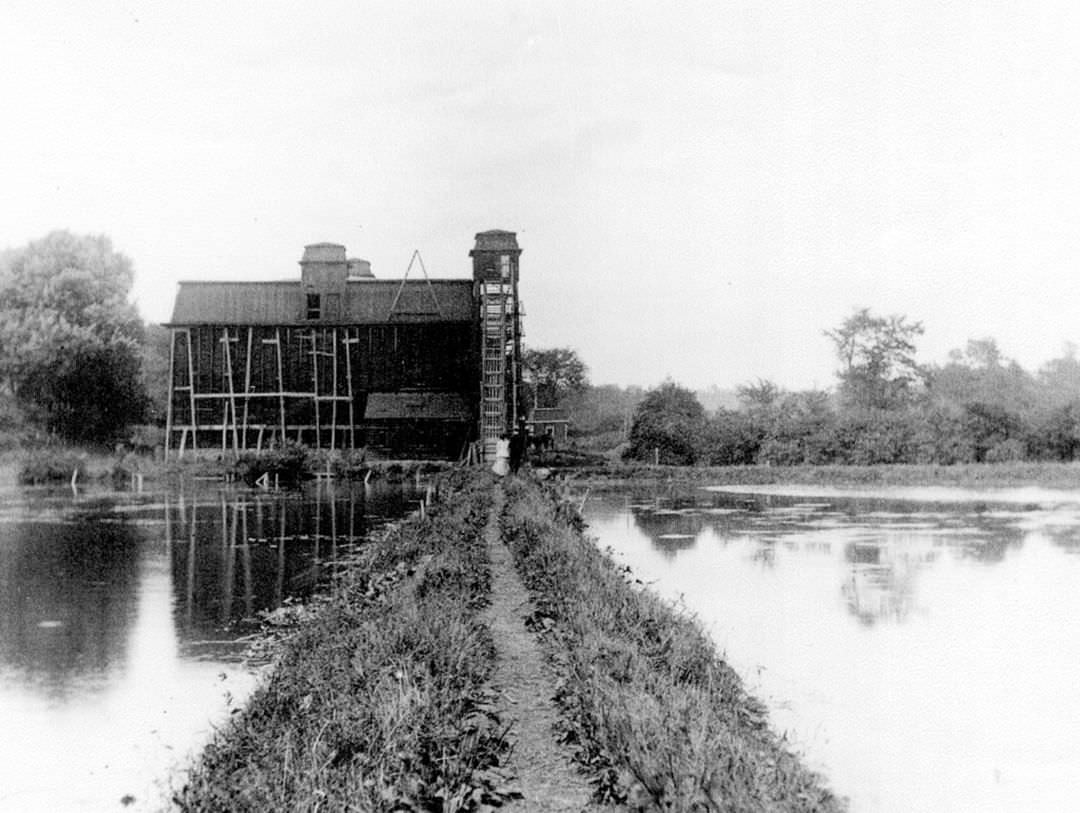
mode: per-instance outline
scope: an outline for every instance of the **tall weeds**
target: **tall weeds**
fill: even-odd
[[[763,707],[745,692],[737,674],[719,658],[702,627],[647,591],[633,586],[625,573],[581,535],[575,511],[533,484],[517,481],[509,486],[502,535],[511,547],[520,575],[533,594],[537,609],[533,623],[546,639],[561,679],[557,699],[566,717],[562,736],[596,784],[598,798],[639,809],[743,811],[835,811],[845,807],[768,729]]]

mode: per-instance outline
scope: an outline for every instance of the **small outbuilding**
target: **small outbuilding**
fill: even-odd
[[[528,422],[529,432],[534,441],[546,448],[560,448],[565,446],[568,438],[569,418],[568,410],[559,408],[534,408]]]

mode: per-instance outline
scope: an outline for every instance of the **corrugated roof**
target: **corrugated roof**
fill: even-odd
[[[306,299],[300,281],[262,282],[243,282],[186,281],[180,282],[170,325],[216,324],[311,324],[313,320],[306,319]],[[339,318],[325,318],[317,321],[326,324],[358,324],[394,321],[467,321],[473,318],[472,280],[432,280],[407,281],[391,317],[390,312],[402,280],[350,280],[347,284],[344,306]],[[436,311],[435,299],[441,312]]]

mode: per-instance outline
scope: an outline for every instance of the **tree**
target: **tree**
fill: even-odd
[[[524,351],[522,361],[526,377],[532,388],[532,398],[535,405],[544,408],[557,407],[567,395],[583,392],[588,386],[588,368],[573,349],[567,348],[535,349],[529,348]]]
[[[647,393],[636,409],[630,433],[630,444],[625,455],[628,459],[651,461],[658,455],[661,463],[679,465],[693,464],[697,459],[705,428],[705,418],[704,409],[692,391],[681,387],[669,380]]]
[[[835,330],[828,330],[823,333],[833,341],[842,368],[837,372],[841,382],[841,394],[846,404],[856,408],[876,410],[893,409],[909,404],[915,391],[916,384],[923,380],[923,372],[914,359],[915,350],[914,339],[924,332],[921,322],[908,322],[906,316],[896,315],[881,317],[873,315],[867,307],[857,310]]]
[[[752,416],[769,415],[783,394],[783,390],[774,382],[764,379],[758,379],[755,383],[740,385],[737,389],[737,398],[741,407]]]
[[[22,248],[5,252],[0,258],[0,384],[30,418],[49,432],[77,441],[110,441],[128,423],[141,419],[146,401],[140,379],[140,345],[143,335],[141,319],[127,299],[133,280],[132,261],[114,250],[105,236],[78,236],[58,230]]]
[[[755,462],[762,439],[747,413],[718,408],[707,424],[704,439],[704,449],[706,462],[710,465],[726,466],[751,464]]]
[[[1028,410],[1033,404],[1034,379],[1015,362],[1005,358],[992,337],[968,341],[965,351],[954,350],[949,353],[949,362],[943,366],[930,366],[925,373],[931,402],[943,406],[961,408],[970,403],[996,404],[1012,412],[1020,413]]]
[[[142,385],[147,397],[147,406],[145,419],[149,422],[164,426],[166,416],[169,391],[171,331],[157,324],[147,324],[144,329],[144,335],[141,364]]]

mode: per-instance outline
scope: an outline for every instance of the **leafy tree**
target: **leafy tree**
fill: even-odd
[[[707,423],[704,439],[704,457],[709,465],[726,466],[751,464],[755,462],[762,440],[749,415],[744,412],[722,409],[717,410],[713,416]]]
[[[1028,439],[1029,451],[1038,458],[1066,461],[1076,460],[1080,453],[1080,400],[1076,400],[1036,415],[1030,423]]]
[[[146,402],[140,380],[140,344],[143,336],[141,320],[127,298],[134,278],[130,259],[115,251],[105,236],[78,236],[59,230],[22,248],[5,252],[0,258],[0,384],[30,418],[50,432],[78,441],[109,440],[128,423],[140,419]]]
[[[163,426],[166,416],[169,386],[171,333],[167,328],[154,324],[147,324],[144,329],[141,365],[142,386],[147,396],[147,407],[144,419]]]
[[[857,310],[836,329],[825,331],[825,335],[833,341],[841,367],[838,373],[842,398],[849,407],[870,410],[894,409],[910,404],[916,391],[916,385],[923,380],[923,373],[914,358],[916,348],[913,340],[924,332],[921,322],[908,322],[906,316],[894,315],[883,317],[873,315],[867,307]]]
[[[1068,342],[1061,357],[1049,361],[1039,369],[1037,375],[1038,395],[1041,403],[1052,408],[1064,406],[1080,396],[1080,359],[1077,355],[1077,346]]]
[[[783,390],[771,380],[759,379],[755,383],[740,385],[737,389],[737,398],[741,407],[751,415],[770,415],[783,395]]]
[[[658,453],[660,463],[686,466],[696,462],[702,442],[706,422],[703,408],[692,391],[682,387],[669,380],[647,393],[636,409],[630,433],[630,444],[625,454],[625,458],[652,462]]]
[[[965,405],[963,424],[965,434],[972,441],[975,462],[999,462],[1003,460],[1016,459],[1022,455],[1021,436],[1021,422],[1019,417],[998,404],[973,402]]]
[[[939,405],[963,407],[972,403],[994,404],[1012,412],[1021,413],[1032,407],[1035,384],[1033,378],[1015,362],[1005,358],[992,338],[969,340],[965,351],[951,350],[947,365],[928,367],[926,374],[929,397],[932,402]]]
[[[626,439],[634,410],[646,393],[639,386],[622,387],[614,385],[589,385],[581,391],[569,393],[560,403],[569,409],[573,417],[572,433],[578,436],[609,435],[614,439],[612,446]]]
[[[832,448],[833,459],[837,462],[855,465],[866,465],[908,463],[915,459],[918,421],[914,411],[898,410],[850,410],[840,414],[835,426]]]
[[[558,407],[565,397],[571,394],[583,392],[588,386],[588,368],[573,349],[567,348],[535,349],[529,348],[523,352],[522,362],[526,378],[532,388],[532,399],[535,405],[542,408]]]

